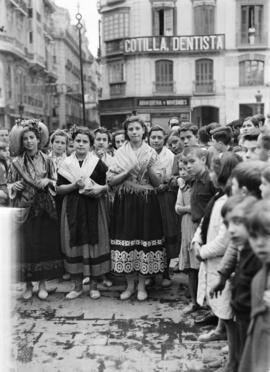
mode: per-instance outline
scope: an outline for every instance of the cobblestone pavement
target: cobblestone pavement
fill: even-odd
[[[88,293],[89,287],[85,286],[85,292],[81,298],[71,301],[65,300],[65,293],[71,289],[71,284],[67,282],[50,282],[49,287],[57,286],[57,291],[49,297],[48,301],[40,301],[35,295],[30,302],[25,302],[19,298],[23,288],[20,284],[14,287],[13,294],[14,301],[12,309],[12,370],[17,372],[49,372],[53,371],[68,372],[112,372],[116,371],[129,372],[171,372],[194,371],[204,372],[208,371],[203,359],[216,360],[223,358],[221,350],[225,342],[215,342],[204,344],[197,341],[198,335],[210,329],[206,327],[200,328],[194,326],[194,320],[191,315],[185,316],[182,310],[189,303],[184,294],[185,289],[184,284],[186,280],[183,275],[177,274],[173,278],[173,286],[168,289],[162,289],[157,286],[149,289],[149,301],[140,303],[133,298],[125,302],[119,300],[119,293],[125,288],[121,284],[113,286],[110,290],[103,288],[101,300],[90,300]]]

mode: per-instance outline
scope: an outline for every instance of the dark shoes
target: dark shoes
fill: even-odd
[[[201,316],[198,316],[194,321],[195,324],[199,326],[210,325],[216,325],[218,322],[218,318],[210,311]]]

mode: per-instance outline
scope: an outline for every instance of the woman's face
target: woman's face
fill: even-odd
[[[108,136],[106,133],[101,133],[97,132],[95,136],[94,143],[94,149],[97,150],[105,150],[107,149],[109,145]]]
[[[156,150],[159,153],[162,149],[164,145],[164,143],[165,137],[163,132],[161,131],[153,131],[150,136],[149,138],[149,142],[150,146]]]
[[[39,140],[34,132],[29,130],[23,134],[23,146],[26,151],[30,153],[36,153],[38,149]]]
[[[52,144],[52,147],[53,153],[59,156],[61,156],[66,150],[66,138],[64,136],[60,135],[56,135]]]
[[[251,121],[249,120],[245,121],[244,121],[241,128],[240,129],[240,133],[241,135],[245,135],[249,134],[253,131],[255,127]]]
[[[125,135],[123,134],[119,134],[115,136],[114,140],[116,149],[120,148],[123,145],[125,141]]]
[[[145,130],[141,123],[137,122],[132,122],[128,124],[127,130],[127,134],[129,138],[131,143],[138,143],[142,142],[143,136],[145,132]]]
[[[88,135],[79,133],[81,134],[77,134],[77,135],[74,140],[74,148],[77,156],[86,156],[89,151],[90,151],[90,140],[88,136]]]

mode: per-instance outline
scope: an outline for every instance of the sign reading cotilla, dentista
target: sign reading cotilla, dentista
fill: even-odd
[[[214,34],[216,35],[190,36],[166,36],[142,37],[126,39],[124,41],[124,53],[127,54],[160,53],[191,53],[214,52],[219,52],[225,49],[225,34]]]

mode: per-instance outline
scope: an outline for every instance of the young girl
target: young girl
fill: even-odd
[[[8,180],[9,196],[13,207],[21,208],[21,212],[19,224],[19,229],[22,239],[22,247],[20,247],[19,257],[22,280],[26,282],[26,290],[23,296],[25,300],[31,299],[33,293],[32,281],[39,281],[38,297],[43,300],[47,299],[48,293],[45,284],[45,280],[53,279],[62,276],[62,262],[57,227],[57,218],[54,201],[49,190],[55,186],[54,173],[54,168],[51,160],[40,151],[46,144],[48,140],[48,132],[45,125],[34,119],[24,121],[19,125],[15,125],[11,131],[10,137],[11,143],[10,149],[13,154],[19,154],[13,161],[9,170]]]
[[[154,187],[159,186],[160,180],[153,168],[157,159],[157,152],[145,143],[146,129],[145,123],[138,117],[131,116],[124,123],[124,128],[127,141],[116,151],[113,164],[110,168],[108,174],[108,182],[110,186],[116,186],[116,192],[113,207],[111,229],[111,245],[112,269],[114,273],[125,274],[127,282],[127,287],[120,297],[123,301],[130,298],[135,291],[135,282],[137,275],[139,280],[137,298],[141,301],[147,299],[148,295],[145,288],[145,279],[150,276],[163,273],[166,265],[166,254],[164,246],[161,214],[158,199]]]
[[[182,216],[181,223],[181,246],[179,260],[179,270],[183,271],[188,273],[189,281],[189,285],[193,308],[198,308],[197,299],[196,301],[197,291],[197,279],[199,267],[200,264],[196,257],[194,252],[191,248],[191,242],[195,232],[197,225],[192,222],[190,211],[190,186],[188,182],[190,178],[186,169],[186,167],[181,157],[178,163],[179,173],[180,178],[178,180],[179,187],[176,204],[175,205],[175,210],[178,215]]]
[[[91,277],[90,290],[90,298],[95,299],[100,298],[100,293],[97,289],[97,279],[110,271],[110,252],[108,231],[107,210],[106,195],[108,187],[106,184],[106,173],[108,168],[103,162],[94,152],[90,152],[90,146],[92,142],[92,138],[90,132],[87,128],[77,128],[73,134],[75,152],[64,160],[58,171],[57,189],[57,193],[65,196],[63,200],[61,219],[61,235],[62,249],[65,256],[65,268],[67,272],[71,274],[75,287],[65,298],[72,299],[76,298],[82,294],[82,281],[83,277]]]
[[[124,130],[119,130],[113,133],[112,143],[115,150],[116,148],[116,150],[122,146],[124,144],[125,140],[125,134]]]
[[[66,153],[68,142],[68,135],[65,131],[58,129],[57,130],[53,132],[50,138],[51,148],[51,152],[49,156],[53,161],[56,171],[57,172],[59,167],[62,162],[66,157]]]
[[[247,226],[249,234],[249,242],[254,252],[261,261],[263,265],[254,278],[251,285],[251,319],[247,333],[247,337],[238,372],[264,372],[270,370],[270,356],[269,352],[270,348],[270,211],[270,202],[264,200],[256,203],[247,217]]]
[[[98,128],[94,131],[94,139],[93,150],[97,157],[98,156],[108,167],[111,165],[112,161],[112,156],[108,154],[108,150],[111,140],[109,131],[105,128],[102,127]]]

